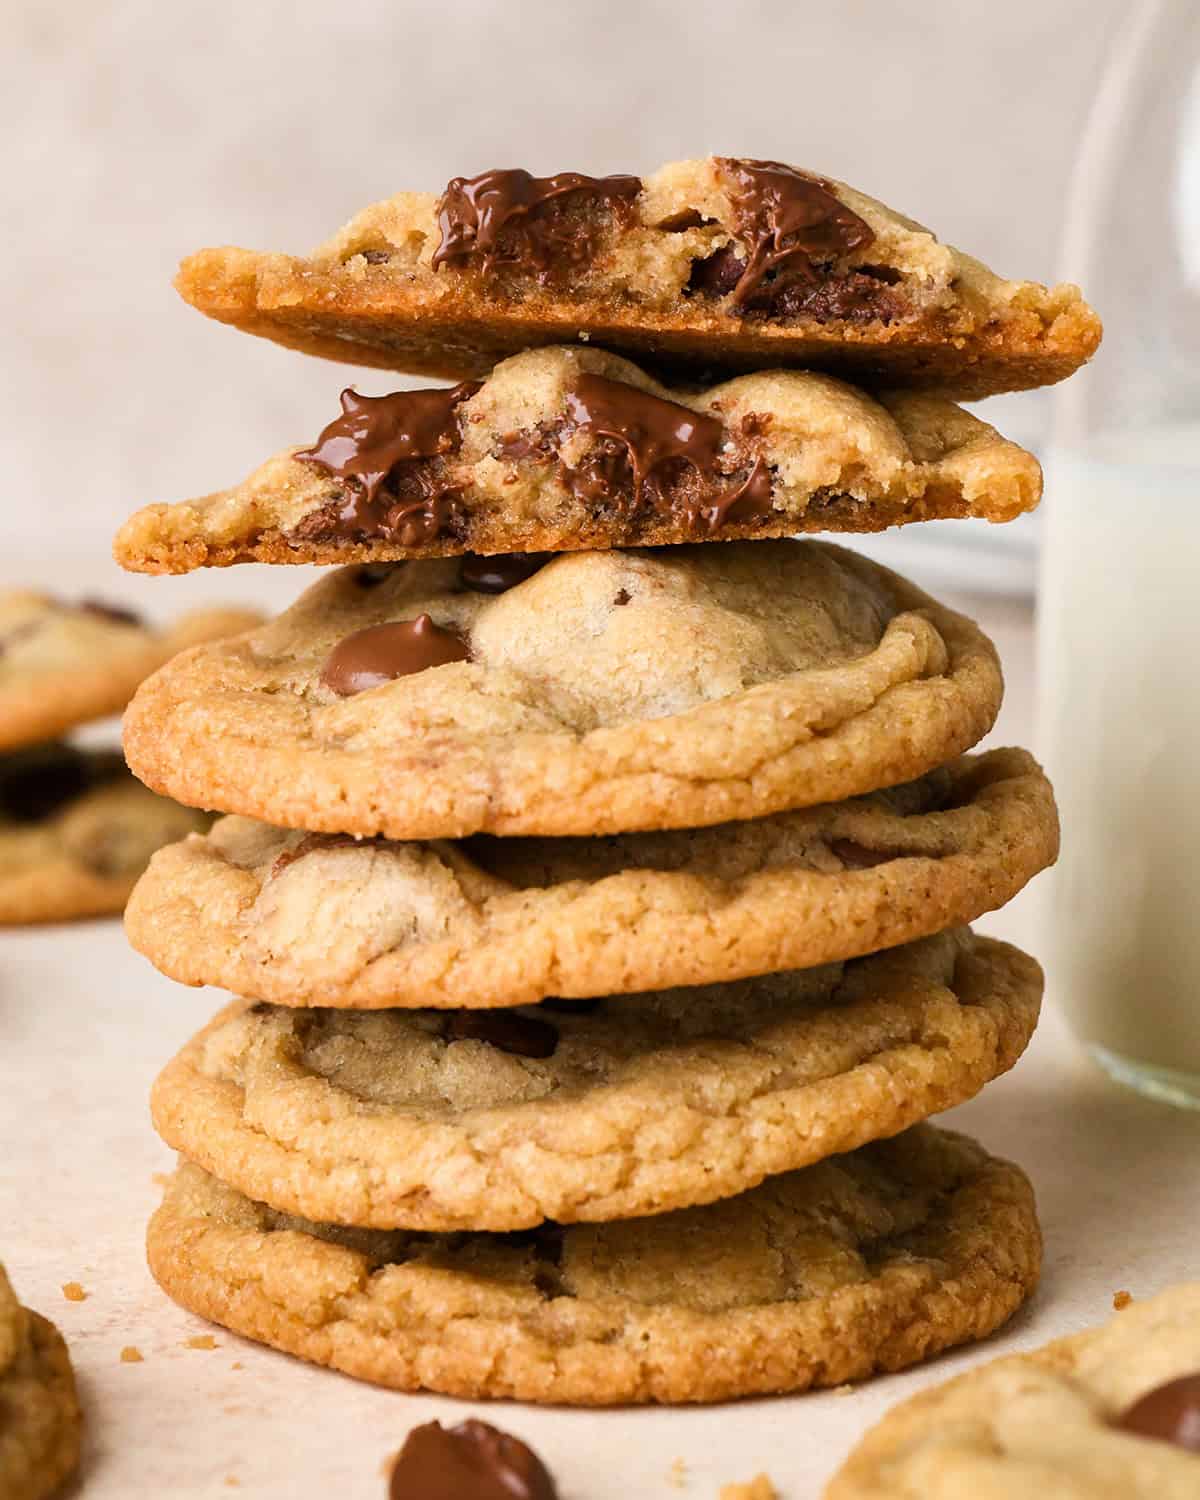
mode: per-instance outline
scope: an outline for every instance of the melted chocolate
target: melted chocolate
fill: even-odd
[[[351,834],[309,833],[292,847],[281,851],[272,864],[268,878],[274,879],[294,863],[314,852],[344,847],[378,844],[378,839],[360,839]]]
[[[655,396],[629,385],[585,372],[566,397],[573,425],[609,443],[601,443],[577,468],[565,470],[566,481],[576,496],[588,502],[625,503],[626,510],[634,511],[643,503],[647,486],[658,490],[658,500],[690,470],[692,482],[673,498],[687,524],[711,533],[727,521],[749,521],[769,512],[771,493],[770,469],[761,458],[755,460],[746,479],[730,485],[730,476],[720,470],[727,444],[726,428],[716,418]]]
[[[329,655],[321,675],[321,682],[339,696],[351,696],[395,679],[434,667],[469,659],[470,653],[466,641],[455,632],[438,627],[426,613],[414,619],[365,628],[343,639]]]
[[[717,159],[725,175],[735,219],[734,230],[750,252],[729,292],[736,306],[746,305],[765,278],[786,268],[791,278],[813,285],[821,279],[820,270],[851,251],[871,244],[875,236],[869,225],[836,197],[829,184],[779,162],[723,158]]]
[[[436,207],[441,239],[432,259],[433,268],[473,266],[486,273],[502,263],[546,273],[558,266],[576,267],[595,255],[597,226],[555,211],[565,198],[579,194],[607,203],[612,211],[628,216],[641,189],[640,178],[623,174],[597,178],[570,171],[539,179],[521,169],[495,169],[471,178],[452,178]]]
[[[6,753],[0,759],[0,818],[21,823],[33,823],[50,816],[92,787],[116,778],[124,771],[124,759],[116,753],[102,755],[83,751],[69,745],[53,742],[37,745]]]
[[[480,556],[468,553],[461,558],[459,568],[459,582],[461,586],[474,592],[490,595],[501,594],[525,581],[548,563],[553,555],[549,553],[519,553],[490,556]]]
[[[427,545],[453,528],[459,518],[458,485],[446,470],[445,459],[457,451],[461,440],[456,408],[479,389],[478,383],[464,383],[452,388],[397,392],[379,398],[362,396],[350,389],[341,392],[342,415],[325,427],[314,446],[295,455],[348,482],[343,498],[323,506],[303,520],[294,533],[304,539],[385,538],[406,546]]]
[[[552,1023],[512,1010],[460,1010],[447,1013],[443,1022],[443,1036],[449,1041],[471,1039],[483,1041],[506,1053],[533,1058],[547,1058],[553,1055],[558,1045],[558,1030]]]
[[[475,1418],[448,1429],[436,1421],[412,1429],[394,1462],[390,1477],[389,1500],[557,1500],[557,1489],[547,1469],[530,1447],[515,1437]]]
[[[1200,1371],[1171,1381],[1148,1392],[1116,1420],[1116,1425],[1139,1436],[1170,1443],[1189,1452],[1200,1454]]]

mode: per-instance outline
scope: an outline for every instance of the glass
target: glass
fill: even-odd
[[[1056,395],[1055,437],[1048,460],[1039,614],[1040,747],[1056,786],[1063,822],[1063,856],[1048,885],[1046,953],[1050,993],[1064,1008],[1075,1033],[1107,1070],[1121,1081],[1177,1103],[1200,1107],[1200,428],[1200,6],[1193,0],[1148,0],[1131,8],[1113,44],[1076,167],[1068,215],[1064,274],[1080,282],[1105,321],[1105,339],[1095,362]]]

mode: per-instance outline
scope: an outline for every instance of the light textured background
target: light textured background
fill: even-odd
[[[3,574],[56,546],[105,552],[117,521],[148,500],[183,498],[231,483],[279,446],[316,435],[348,377],[374,393],[399,383],[375,372],[347,372],[207,323],[178,300],[169,283],[181,254],[220,242],[306,251],[363,204],[406,186],[437,190],[451,174],[520,163],[536,170],[636,170],[710,151],[785,158],[848,179],[908,211],[1010,275],[1054,277],[1064,187],[1106,36],[1124,0],[821,0],[643,0],[643,4],[465,0],[442,5],[328,0],[7,0],[5,85],[0,95],[6,153],[0,318],[3,326]],[[282,602],[297,591],[300,575],[249,575],[154,586],[154,601],[167,609],[198,592],[255,590]],[[989,403],[991,418],[1037,446],[1046,401],[1020,397]],[[989,534],[1002,579],[1021,577],[1022,531]],[[112,586],[145,600],[145,587],[113,576]]]

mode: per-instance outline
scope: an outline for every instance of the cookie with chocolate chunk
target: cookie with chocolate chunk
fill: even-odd
[[[48,743],[0,754],[0,925],[57,921],[119,913],[153,852],[207,826],[210,818],[150,792],[130,775],[119,752],[82,749],[59,743]]]
[[[7,1500],[40,1500],[51,1495],[78,1466],[81,1416],[68,1349],[59,1332],[48,1320],[20,1305],[0,1265],[0,1494]]]
[[[696,393],[666,388],[626,361],[596,349],[559,348],[520,353],[497,367],[483,383],[370,397],[344,391],[341,412],[310,446],[273,457],[240,486],[193,501],[147,507],[124,525],[115,542],[117,560],[133,570],[167,573],[252,560],[280,563],[375,561],[439,555],[561,551],[719,539],[777,537],[815,531],[868,531],[931,518],[971,515],[1003,522],[1036,505],[1042,490],[1037,460],[949,401],[910,392],[871,397],[829,376],[786,371],[752,374]]]
[[[1022,1172],[963,1137],[921,1125],[900,1136],[777,1178],[735,1198],[647,1219],[546,1227],[514,1234],[389,1232],[337,1228],[279,1214],[188,1164],[176,1171],[148,1231],[149,1267],[165,1291],[189,1310],[290,1353],[393,1388],[573,1405],[711,1401],[828,1386],[908,1366],[951,1346],[986,1336],[1011,1316],[1037,1284],[1042,1248],[1031,1189]]]
[[[825,1500],[1018,1500],[1188,1500],[1200,1493],[1200,1282],[1173,1287],[1148,1300],[1129,1305],[1107,1324],[1053,1342],[1037,1350],[992,1361],[897,1406],[863,1438],[824,1491]]]
[[[1031,756],[1021,750],[1001,750],[963,760],[913,783],[857,799],[713,828],[573,839],[493,839],[403,843],[283,830],[235,817],[156,854],[125,910],[130,942],[170,977],[288,1006],[489,1008],[534,1003],[549,995],[576,997],[713,983],[849,958],[942,930],[1002,906],[1057,854],[1058,828],[1051,787]]]
[[[539,179],[521,170],[497,170],[451,181],[442,194],[403,193],[366,209],[308,258],[223,247],[201,251],[184,261],[175,285],[186,300],[211,317],[288,346],[335,359],[438,377],[479,378],[506,356],[540,345],[587,341],[691,376],[788,366],[825,370],[853,380],[972,398],[1048,384],[1067,377],[1093,354],[1100,340],[1100,321],[1075,287],[1004,280],[924,227],[844,184],[780,162],[714,157],[668,165],[646,178],[563,173]]]
[[[763,1180],[889,1135],[966,1099],[1017,1061],[1036,1025],[1041,991],[1039,966],[1017,950],[959,930],[864,959],[735,983],[503,1010],[350,1012],[234,1002],[182,1050],[156,1081],[151,1103],[156,1127],[167,1143],[246,1195],[310,1219],[383,1229],[510,1231],[539,1224],[631,1218],[711,1202],[754,1187]]]
[[[566,835],[700,826],[824,802],[913,779],[972,745],[993,723],[1003,689],[993,647],[977,628],[885,569],[825,542],[783,541],[564,554],[520,580],[493,577],[479,559],[409,562],[379,571],[350,568],[324,577],[279,619],[243,637],[186,651],[142,686],[125,716],[125,748],[131,767],[150,787],[182,801],[312,831],[424,839],[477,833]]]
[[[184,647],[246,630],[262,620],[256,612],[228,608],[197,611],[183,617],[167,631],[152,627],[134,614],[101,601],[65,602],[37,590],[0,592],[0,750],[50,739],[80,724],[121,711],[143,679]]]

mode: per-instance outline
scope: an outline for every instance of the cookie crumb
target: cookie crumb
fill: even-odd
[[[151,1174],[151,1183],[161,1189],[165,1188],[170,1180],[170,1174],[157,1171]]]
[[[84,1289],[80,1283],[72,1281],[62,1285],[62,1294],[66,1300],[74,1302],[83,1302],[89,1294]]]
[[[144,1358],[139,1349],[134,1345],[125,1346],[121,1349],[119,1358],[121,1363],[131,1364],[144,1362]]]
[[[225,1477],[224,1484],[228,1487],[240,1487],[241,1482],[236,1475],[230,1474]]]
[[[769,1477],[765,1473],[761,1473],[747,1483],[730,1483],[721,1488],[719,1500],[779,1500],[779,1494]]]
[[[1115,1292],[1112,1298],[1112,1305],[1114,1310],[1121,1311],[1130,1305],[1134,1299],[1129,1291],[1123,1289]]]
[[[854,1394],[854,1386],[849,1383],[845,1383],[833,1388],[832,1394],[836,1396],[843,1397]]]
[[[190,1337],[184,1341],[184,1346],[192,1349],[205,1350],[211,1350],[218,1347],[215,1338],[211,1335],[198,1335]]]
[[[667,1482],[672,1488],[679,1489],[685,1488],[687,1484],[687,1475],[688,1471],[686,1461],[681,1457],[676,1457],[672,1462],[667,1474]]]
[[[244,1368],[242,1361],[234,1361],[230,1367],[232,1370],[239,1371]]]

